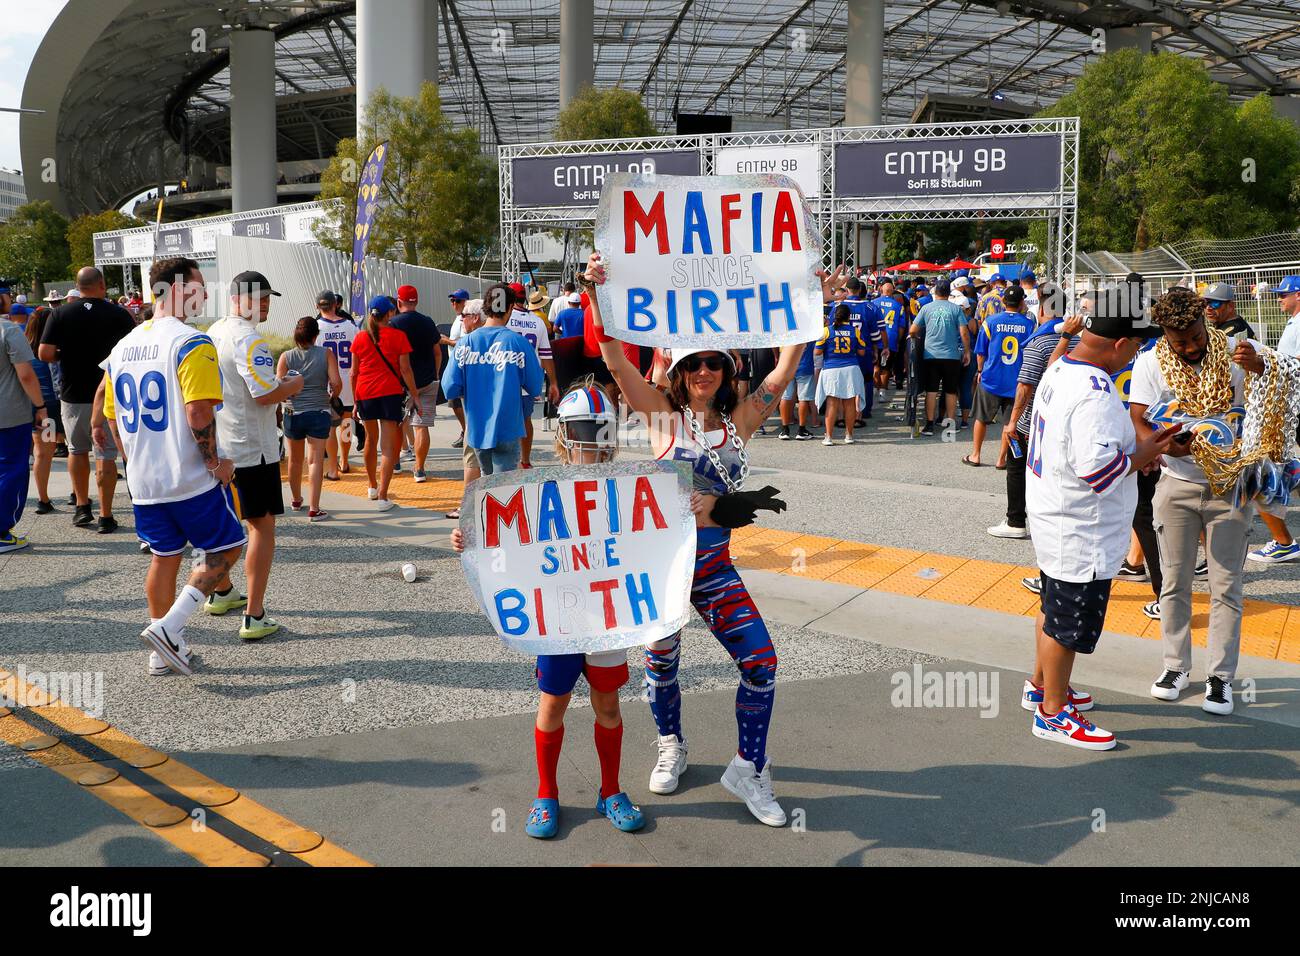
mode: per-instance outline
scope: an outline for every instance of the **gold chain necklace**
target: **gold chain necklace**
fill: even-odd
[[[1182,411],[1194,417],[1204,417],[1227,412],[1233,405],[1232,369],[1226,334],[1216,329],[1207,328],[1208,343],[1206,352],[1200,364],[1200,374],[1174,352],[1167,339],[1162,338],[1156,346],[1157,357],[1163,377],[1177,398]]]

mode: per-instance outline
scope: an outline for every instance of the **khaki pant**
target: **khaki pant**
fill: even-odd
[[[1243,605],[1243,573],[1254,505],[1235,512],[1228,501],[1214,496],[1209,487],[1164,475],[1158,484],[1154,496],[1154,527],[1159,539],[1160,559],[1164,579],[1160,597],[1160,612],[1165,668],[1189,673],[1192,668],[1191,616],[1194,575],[1199,538],[1205,531],[1209,589],[1211,595],[1208,642],[1209,662],[1208,672],[1230,682],[1234,678],[1239,656]]]

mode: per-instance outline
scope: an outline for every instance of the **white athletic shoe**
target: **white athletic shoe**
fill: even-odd
[[[1231,682],[1223,680],[1217,676],[1211,675],[1207,680],[1205,686],[1205,696],[1203,701],[1202,708],[1205,712],[1218,715],[1230,715],[1234,708],[1233,692]]]
[[[987,528],[987,533],[992,536],[1010,539],[1025,539],[1029,537],[1028,529],[1023,527],[1018,528],[1011,526],[1004,520],[1001,524]]]
[[[843,441],[843,445],[850,445],[855,443],[855,439],[850,436],[846,436]]]
[[[150,676],[165,676],[171,672],[171,668],[157,651],[151,651],[149,662],[148,672]],[[192,666],[191,651],[188,646],[183,646],[182,653],[186,662]]]
[[[141,632],[141,638],[150,646],[170,670],[185,676],[192,676],[192,670],[189,660],[189,651],[183,639],[171,637],[160,623],[151,623]]]
[[[828,433],[823,439],[822,444],[829,447],[835,445],[833,440]]]
[[[1153,698],[1169,701],[1176,701],[1182,691],[1189,686],[1189,676],[1187,672],[1167,669],[1157,681],[1150,687],[1150,693]]]
[[[369,487],[367,493],[369,500],[378,500],[378,491],[376,487]]]
[[[396,507],[396,503],[388,499],[379,499],[376,503],[376,509],[380,512],[386,512],[391,510]]]
[[[648,787],[651,792],[664,795],[673,793],[677,788],[680,776],[688,766],[688,747],[686,741],[672,734],[657,737],[658,758],[655,766],[651,773]]]
[[[772,762],[769,758],[762,772],[758,773],[753,763],[742,758],[737,754],[726,768],[720,782],[725,789],[743,800],[750,811],[760,822],[773,827],[783,827],[787,821],[786,815],[774,796],[771,779]]]

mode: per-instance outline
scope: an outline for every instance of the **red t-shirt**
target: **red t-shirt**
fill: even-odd
[[[354,387],[354,399],[365,400],[403,394],[402,382],[388,367],[380,356],[369,333],[363,329],[356,336],[352,344],[352,353],[355,370]],[[406,333],[388,326],[382,326],[379,330],[380,348],[393,369],[400,372],[400,356],[413,352]]]

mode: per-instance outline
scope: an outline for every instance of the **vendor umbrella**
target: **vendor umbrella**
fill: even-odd
[[[952,270],[978,268],[977,264],[963,260],[959,258],[954,259],[940,267],[945,270]]]
[[[911,260],[900,264],[888,267],[887,271],[894,272],[937,272],[941,270],[941,267],[935,264],[921,260]]]

